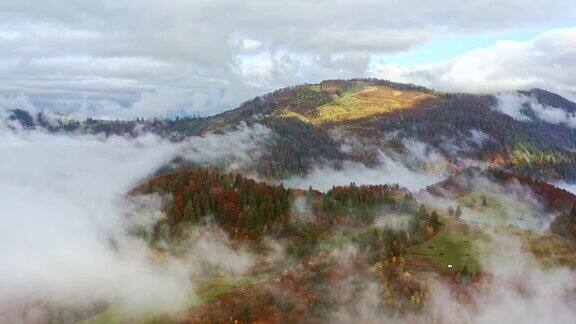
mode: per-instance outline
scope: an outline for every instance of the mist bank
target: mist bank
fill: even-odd
[[[535,97],[515,92],[507,92],[496,95],[497,103],[493,108],[513,118],[518,121],[527,122],[532,122],[539,121],[554,124],[562,125],[571,128],[576,128],[576,115],[572,112],[559,108],[542,104]]]
[[[303,175],[291,177],[282,181],[286,186],[301,189],[311,188],[325,192],[335,186],[344,186],[354,183],[358,185],[385,184],[397,184],[411,191],[418,191],[447,178],[449,174],[448,165],[449,163],[442,154],[435,149],[420,141],[403,139],[398,139],[403,147],[401,152],[392,151],[386,152],[380,148],[372,146],[362,139],[354,138],[341,138],[342,144],[341,150],[346,153],[350,153],[360,156],[374,154],[377,160],[377,164],[372,166],[349,160],[344,161],[341,165],[335,166],[327,163],[314,165],[310,171]]]
[[[322,191],[326,191],[335,186],[344,186],[353,183],[358,185],[379,184],[398,184],[413,191],[417,191],[444,179],[441,174],[421,172],[411,170],[404,165],[384,155],[381,155],[380,164],[376,167],[368,167],[364,164],[352,162],[344,162],[341,168],[327,167],[315,167],[310,172],[303,176],[289,178],[283,181],[286,186],[301,189],[307,189],[310,187]]]
[[[195,163],[226,163],[233,170],[257,157],[260,143],[255,138],[263,138],[270,131],[261,126],[251,127],[242,124],[238,129],[221,135],[210,134],[203,137],[192,137],[181,143],[174,143],[150,134],[134,137],[69,134],[52,134],[39,130],[14,129],[5,125],[0,130],[0,195],[3,209],[0,215],[0,234],[5,245],[0,254],[3,265],[0,270],[0,313],[2,318],[11,318],[18,322],[36,312],[41,315],[42,307],[21,310],[21,306],[52,301],[65,305],[79,306],[95,303],[113,303],[128,313],[159,312],[174,310],[195,300],[192,275],[201,275],[202,263],[219,264],[225,273],[242,273],[252,261],[231,246],[216,228],[209,227],[190,233],[189,253],[182,257],[157,259],[147,243],[128,233],[134,225],[148,227],[165,216],[161,211],[163,197],[149,197],[131,198],[125,195],[141,181],[152,175],[179,156]]]
[[[169,160],[177,149],[171,144],[151,136],[130,140],[120,137],[69,136],[49,135],[39,132],[10,133],[5,131],[1,136],[0,152],[4,158],[0,164],[0,195],[3,199],[3,211],[0,217],[0,234],[4,239],[5,247],[0,254],[2,260],[0,306],[20,301],[41,300],[55,297],[64,301],[123,300],[132,307],[162,306],[161,300],[183,302],[185,296],[180,287],[189,285],[180,271],[156,265],[149,260],[143,245],[122,235],[126,203],[123,199],[124,194],[141,179]],[[111,237],[122,237],[127,248],[115,252],[110,243]],[[159,298],[148,298],[154,292]]]

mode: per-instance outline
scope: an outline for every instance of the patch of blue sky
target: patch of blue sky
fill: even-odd
[[[527,41],[548,30],[576,25],[576,19],[574,22],[536,28],[527,28],[519,30],[509,30],[498,32],[487,32],[475,34],[463,34],[434,39],[428,42],[415,47],[407,51],[395,54],[381,55],[376,58],[386,63],[397,64],[408,66],[413,66],[427,64],[431,64],[455,57],[468,51],[478,48],[486,47],[505,40],[514,41]]]

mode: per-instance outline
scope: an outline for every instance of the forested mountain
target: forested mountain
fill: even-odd
[[[318,84],[301,85],[282,89],[248,101],[234,109],[211,117],[184,117],[171,120],[158,120],[108,121],[89,118],[83,121],[49,120],[42,114],[33,116],[22,110],[14,110],[9,118],[28,128],[41,127],[53,132],[71,132],[138,135],[147,131],[180,142],[190,136],[230,130],[240,123],[261,124],[271,129],[275,135],[267,143],[267,150],[255,170],[262,176],[275,178],[304,173],[316,164],[337,163],[346,160],[358,161],[370,166],[377,162],[377,150],[403,152],[402,140],[415,140],[429,145],[442,153],[446,159],[454,163],[467,158],[493,163],[530,176],[552,181],[563,180],[571,182],[576,181],[576,130],[565,124],[556,124],[541,120],[520,121],[494,108],[498,105],[498,96],[442,93],[414,85],[369,79],[323,81]],[[555,94],[538,89],[516,93],[531,98],[544,106],[561,109],[568,114],[576,112],[576,104]],[[364,143],[360,150],[344,152],[340,149],[348,138]]]

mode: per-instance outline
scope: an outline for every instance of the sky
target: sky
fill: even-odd
[[[143,0],[85,1],[50,0],[0,1],[0,104],[6,108],[26,108],[32,110],[48,110],[104,118],[161,117],[179,115],[209,115],[233,108],[248,99],[285,86],[337,78],[375,77],[395,81],[416,83],[443,91],[494,92],[538,87],[553,91],[572,99],[576,99],[576,2],[572,0],[447,0],[439,1],[395,0],[283,1],[183,0],[165,1]]]

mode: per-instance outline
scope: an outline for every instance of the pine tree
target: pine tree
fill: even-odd
[[[455,212],[455,216],[458,218],[460,218],[462,215],[462,209],[460,205],[458,205]]]
[[[441,221],[439,216],[437,212],[435,210],[431,213],[430,218],[430,224],[436,233],[439,230],[442,225],[442,221]]]
[[[184,213],[185,221],[193,223],[196,223],[198,220],[198,218],[195,212],[194,204],[192,200],[189,200],[186,204],[184,211]]]

